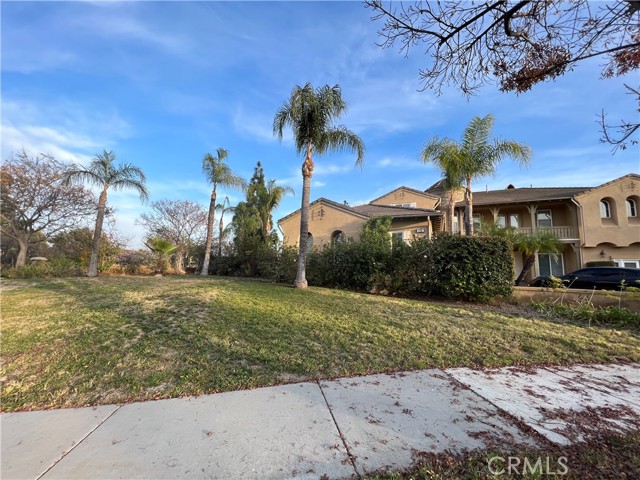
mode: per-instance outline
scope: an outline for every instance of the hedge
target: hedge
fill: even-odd
[[[308,257],[307,276],[310,284],[322,286],[387,293],[440,295],[448,298],[478,301],[486,301],[496,296],[511,296],[514,274],[512,248],[507,240],[495,237],[471,237],[443,235],[431,240],[415,240],[410,246],[402,242],[383,248],[379,243],[373,248],[368,242],[350,243],[327,246],[320,251],[315,252]]]

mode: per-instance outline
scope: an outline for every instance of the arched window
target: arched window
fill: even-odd
[[[626,205],[627,217],[637,217],[638,215],[637,208],[637,204],[634,198],[627,198],[626,201]]]
[[[346,236],[343,231],[337,230],[332,233],[331,240],[332,245],[344,243],[346,242]]]
[[[600,212],[601,218],[611,218],[611,209],[609,201],[604,199],[600,201]]]
[[[308,233],[307,242],[307,253],[311,253],[313,249],[314,239],[313,240],[313,235],[310,233]]]

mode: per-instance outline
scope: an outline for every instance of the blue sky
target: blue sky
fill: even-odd
[[[317,157],[311,200],[322,196],[354,205],[368,201],[401,185],[423,190],[440,178],[436,168],[419,163],[418,155],[426,140],[434,136],[457,138],[474,115],[495,114],[494,136],[528,143],[535,151],[532,165],[523,169],[507,161],[500,165],[496,176],[477,181],[475,191],[508,186],[591,186],[640,169],[638,146],[612,155],[610,146],[599,143],[597,115],[604,107],[611,121],[637,118],[632,97],[625,94],[623,83],[637,84],[637,71],[624,78],[601,80],[599,60],[581,64],[559,80],[535,86],[533,91],[520,95],[500,93],[496,86],[486,87],[469,100],[452,86],[439,97],[428,91],[420,92],[418,71],[428,60],[419,46],[405,57],[396,50],[376,47],[378,24],[370,20],[371,12],[359,2],[1,2],[2,27],[2,117],[1,152],[3,160],[18,150],[49,153],[65,161],[85,163],[104,149],[113,150],[119,160],[134,163],[146,172],[151,199],[188,199],[208,206],[210,188],[201,172],[201,157],[220,146],[229,150],[229,162],[237,172],[249,178],[257,161],[262,161],[266,176],[294,188],[297,196],[286,198],[274,215],[276,219],[300,207],[301,158],[297,156],[289,134],[281,143],[272,134],[273,115],[296,85],[340,84],[349,109],[340,122],[360,135],[366,144],[365,168],[354,168],[355,155],[348,153]],[[134,222],[146,208],[133,192],[110,192],[109,201],[116,210],[117,228],[135,248],[144,234]],[[241,192],[228,191],[233,204],[242,199]]]

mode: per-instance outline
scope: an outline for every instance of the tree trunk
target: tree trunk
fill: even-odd
[[[306,158],[302,166],[303,186],[301,212],[300,234],[299,245],[299,252],[297,268],[297,275],[294,284],[296,288],[304,289],[308,287],[308,283],[306,279],[306,262],[307,244],[309,224],[309,214],[310,192],[311,179],[313,174],[314,165],[311,156],[311,146],[308,144]]]
[[[107,198],[107,187],[105,187],[101,193],[99,199],[98,209],[92,244],[92,248],[87,275],[89,277],[98,277],[98,269],[100,246],[101,236],[105,211]]]
[[[465,213],[464,215],[465,233],[466,236],[473,236],[473,205],[472,201],[471,180],[470,178],[467,178],[465,193]]]
[[[221,214],[221,217],[219,225],[219,230],[218,251],[218,258],[222,258],[222,249],[223,231],[224,223],[223,225],[223,220],[224,210]]]
[[[526,255],[526,259],[521,272],[520,273],[515,282],[516,285],[520,285],[524,283],[524,279],[532,267],[535,262],[535,254]]]
[[[451,234],[455,233],[453,228],[454,224],[455,208],[455,200],[454,202],[455,194],[455,190],[451,189],[449,192],[448,219],[447,217],[448,226],[448,230]]]
[[[26,237],[20,237],[15,239],[18,241],[19,246],[19,250],[16,261],[15,267],[18,268],[24,267],[26,265],[26,261],[28,249],[28,242]]]
[[[201,275],[204,276],[208,275],[213,236],[213,227],[215,218],[216,196],[217,185],[214,184],[210,204],[208,216],[207,231],[205,250],[205,253]]]
[[[184,247],[178,247],[175,252],[174,259],[174,268],[178,274],[185,274],[185,266],[184,268],[186,252]]]

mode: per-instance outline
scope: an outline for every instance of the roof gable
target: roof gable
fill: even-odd
[[[578,197],[583,196],[614,184],[622,182],[625,180],[631,180],[630,184],[632,185],[631,189],[636,191],[640,194],[640,174],[630,173],[600,185],[586,189],[575,196]]]
[[[353,215],[357,217],[366,219],[370,218],[370,216],[356,210],[354,208],[347,205],[338,203],[328,199],[324,197],[321,197],[310,203],[309,207],[310,209],[317,205],[324,205],[344,212]],[[289,219],[299,213],[301,209],[298,209],[293,212],[278,220],[277,223],[280,223]]]
[[[440,196],[434,195],[430,193],[404,186],[401,186],[393,190],[384,194],[369,202],[371,204],[375,204],[380,200],[397,192],[401,191],[405,191],[411,193],[430,199],[438,201],[440,200]]]

